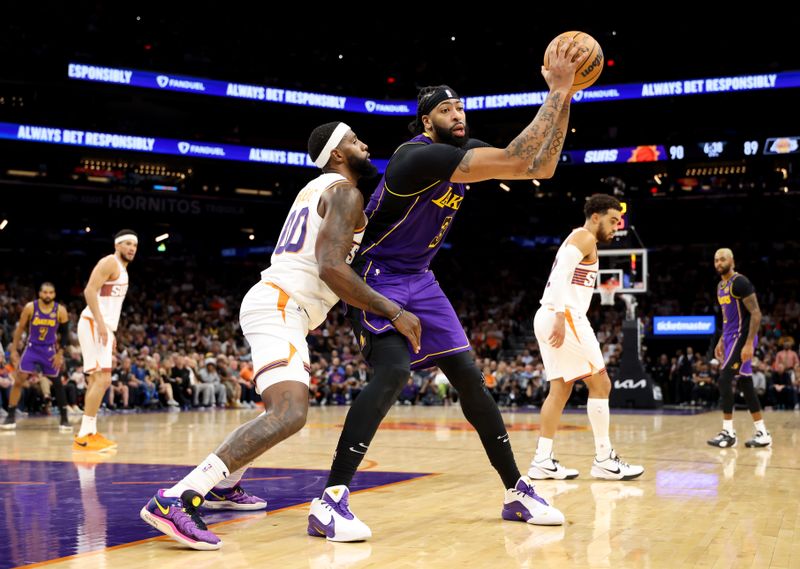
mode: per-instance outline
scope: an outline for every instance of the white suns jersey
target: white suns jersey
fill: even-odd
[[[115,332],[119,322],[122,306],[128,289],[129,279],[127,271],[125,267],[115,254],[114,258],[118,264],[120,273],[117,279],[106,281],[101,287],[98,297],[98,302],[103,321],[108,329]],[[93,315],[87,304],[80,316],[94,319]]]
[[[271,266],[260,273],[263,281],[273,283],[283,290],[306,311],[309,317],[309,329],[314,329],[324,321],[330,308],[337,303],[339,298],[319,276],[319,267],[315,252],[315,247],[322,221],[317,209],[320,198],[325,191],[336,184],[347,180],[339,174],[328,173],[320,176],[309,182],[298,194],[286,219],[271,259]],[[346,260],[350,265],[364,237],[365,224],[353,235],[351,251]]]
[[[593,295],[599,264],[599,258],[595,250],[595,262],[587,263],[581,262],[570,275],[568,284],[563,282],[555,283],[551,281],[552,275],[552,270],[540,302],[543,305],[553,305],[553,287],[566,287],[563,297],[566,308],[576,314],[587,314]],[[560,246],[553,265],[554,270],[568,241],[577,231],[587,231],[581,227],[573,230]]]

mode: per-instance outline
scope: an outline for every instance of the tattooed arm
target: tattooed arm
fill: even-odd
[[[490,179],[516,179],[549,178],[554,174],[564,144],[569,116],[572,84],[577,67],[587,58],[588,52],[578,55],[579,45],[573,42],[564,42],[559,46],[553,46],[550,56],[551,66],[549,70],[541,69],[551,91],[531,123],[504,149],[492,148],[481,148],[468,150],[450,178],[454,182],[475,182]]]
[[[752,359],[754,350],[753,345],[761,323],[762,315],[755,293],[753,293],[743,299],[743,303],[750,314],[750,322],[747,339],[741,351],[741,358],[742,362]]]
[[[401,311],[401,306],[380,294],[369,286],[353,270],[346,262],[352,248],[354,231],[362,224],[363,197],[357,188],[348,184],[341,184],[325,192],[321,200],[320,213],[323,217],[315,247],[315,251],[319,267],[320,278],[347,304],[390,319],[400,315],[392,324],[401,334],[405,335],[417,352],[419,348],[420,326],[418,318],[410,312]]]

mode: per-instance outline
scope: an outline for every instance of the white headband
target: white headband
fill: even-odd
[[[323,168],[330,159],[330,152],[337,147],[346,133],[350,128],[346,123],[341,122],[334,130],[318,157],[314,160],[314,164],[319,168]]]
[[[138,244],[138,238],[136,235],[132,234],[123,234],[122,236],[116,237],[114,243],[117,244],[121,243],[125,241],[132,241]]]

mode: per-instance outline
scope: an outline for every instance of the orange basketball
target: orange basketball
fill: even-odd
[[[604,57],[602,49],[597,41],[591,35],[578,31],[568,31],[559,35],[550,42],[544,56],[544,67],[549,70],[549,53],[552,46],[566,40],[576,40],[581,46],[581,52],[588,52],[589,56],[584,62],[576,71],[575,78],[573,84],[573,90],[577,91],[591,86],[599,77],[603,68],[604,62]]]

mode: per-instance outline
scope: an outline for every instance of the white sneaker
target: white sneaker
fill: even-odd
[[[551,453],[550,457],[540,461],[533,460],[528,471],[528,476],[532,479],[539,480],[550,479],[561,480],[577,478],[579,474],[578,470],[566,468],[553,458]]]
[[[642,475],[644,471],[643,467],[639,465],[631,465],[623,461],[612,449],[608,458],[598,461],[596,457],[593,462],[591,473],[592,477],[609,480],[632,480]]]
[[[557,509],[548,504],[546,500],[536,494],[531,479],[526,476],[521,476],[514,487],[506,490],[503,509],[501,514],[503,519],[511,521],[522,521],[536,525],[562,525],[565,520],[564,515]]]
[[[307,534],[316,537],[326,537],[329,541],[342,542],[362,541],[371,537],[371,530],[349,510],[349,497],[350,493],[347,487],[343,485],[337,485],[325,489],[321,498],[312,499],[308,520]]]
[[[752,439],[745,442],[745,446],[749,448],[754,448],[769,447],[772,443],[772,438],[769,432],[756,431]]]
[[[723,429],[713,438],[707,441],[707,444],[721,448],[731,448],[736,446],[737,442],[737,438],[735,432],[731,433]]]

